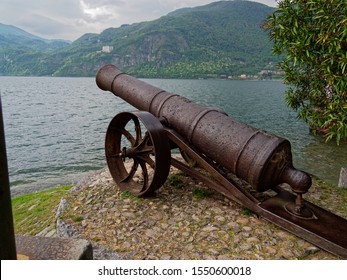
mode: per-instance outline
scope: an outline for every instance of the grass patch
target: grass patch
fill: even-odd
[[[246,208],[244,208],[242,212],[242,214],[247,216],[251,216],[253,213],[252,211]]]
[[[193,197],[197,198],[198,199],[202,199],[206,197],[210,194],[209,190],[202,188],[197,188],[195,189],[194,189],[192,193]]]
[[[16,234],[35,235],[55,222],[55,214],[61,198],[65,196],[67,192],[72,186],[65,186],[40,192],[31,194],[27,194],[22,196],[16,197],[12,199],[12,205],[14,224],[15,232]]]
[[[181,172],[177,172],[179,173],[176,173],[169,175],[167,179],[168,179],[170,185],[175,188],[183,188],[184,186],[184,177],[186,177],[185,173]]]
[[[75,222],[81,222],[85,219],[84,218],[83,216],[80,216],[76,217],[72,220]]]
[[[121,194],[121,197],[124,198],[128,198],[132,197],[132,193],[130,191],[126,190],[127,191],[123,191]]]

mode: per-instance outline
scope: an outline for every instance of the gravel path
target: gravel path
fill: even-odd
[[[188,177],[180,176],[183,186],[173,187],[168,182],[151,197],[145,198],[137,198],[119,190],[115,185],[107,169],[104,169],[88,177],[85,181],[74,188],[66,198],[65,211],[61,214],[59,220],[69,225],[72,235],[82,237],[92,241],[94,245],[103,248],[109,254],[104,258],[143,259],[291,259],[337,259],[337,257],[321,250],[309,243],[281,229],[258,217],[241,206]],[[327,188],[318,190],[315,184],[305,198],[347,218],[346,202],[347,198]]]

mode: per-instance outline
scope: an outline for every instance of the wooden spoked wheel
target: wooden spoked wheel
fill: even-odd
[[[148,112],[137,111],[135,112],[124,112],[116,115],[109,125],[106,136],[105,147],[107,163],[111,174],[113,178],[122,191],[128,191],[136,195],[142,196],[152,193],[163,185],[167,178],[170,168],[171,154],[169,140],[166,135],[166,131],[158,119]]]

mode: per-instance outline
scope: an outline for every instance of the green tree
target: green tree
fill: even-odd
[[[264,27],[269,30],[270,37],[273,42],[273,52],[279,55],[284,53],[284,58],[279,67],[285,72],[285,83],[290,86],[286,94],[287,105],[298,112],[298,117],[306,121],[312,131],[322,133],[327,141],[335,138],[337,143],[347,140],[347,5],[346,0],[280,0],[278,9],[265,21]]]

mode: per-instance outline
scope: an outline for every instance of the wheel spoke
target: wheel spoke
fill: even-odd
[[[141,155],[154,154],[154,147],[149,136],[148,132],[146,132],[144,137],[141,142],[140,142],[136,148],[138,154]]]
[[[148,172],[145,162],[140,160],[139,163],[141,167],[142,171],[143,179],[143,184],[141,192],[147,190],[149,185],[150,185],[149,179]]]
[[[132,166],[130,171],[126,177],[120,181],[122,183],[127,182],[132,179],[133,179],[134,176],[138,168],[138,162],[136,161],[135,160]]]
[[[149,147],[153,148],[153,144],[151,142],[151,138],[150,140],[149,134],[150,133],[146,132],[144,137],[140,143],[138,144],[138,148],[141,149],[145,149]]]
[[[129,141],[132,146],[134,146],[136,142],[135,138],[133,136],[129,131],[124,128],[117,128],[117,129],[119,133],[119,134],[124,135],[127,140]]]
[[[155,162],[148,154],[146,155],[140,156],[137,158],[142,159],[140,160],[146,163],[153,169],[155,169]]]
[[[155,165],[155,162],[150,157],[150,155],[154,154],[154,147],[151,142],[148,132],[146,132],[144,137],[141,142],[135,149],[134,154],[134,158],[140,159],[142,161],[148,164],[154,169]]]
[[[138,146],[142,141],[142,136],[141,127],[139,122],[138,119],[134,119],[135,129],[136,136],[136,140],[133,146]]]

